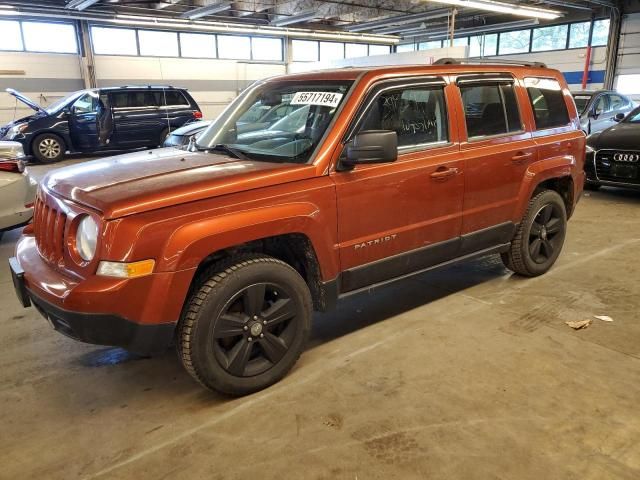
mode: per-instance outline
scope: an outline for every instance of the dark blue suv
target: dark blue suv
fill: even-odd
[[[168,86],[129,86],[84,90],[73,93],[44,108],[13,89],[6,89],[9,93],[35,110],[34,114],[17,120],[0,128],[0,140],[10,140],[22,143],[26,155],[34,155],[39,161],[48,163],[61,160],[67,151],[76,152],[93,152],[109,149],[128,149],[160,146],[170,132],[188,123],[202,118],[201,110],[195,101],[185,89]]]

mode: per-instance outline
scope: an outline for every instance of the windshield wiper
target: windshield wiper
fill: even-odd
[[[195,143],[194,148],[198,151],[217,151],[225,153],[235,158],[243,160],[247,160],[248,158],[242,151],[229,146],[225,144],[218,144],[212,147],[204,147]]]

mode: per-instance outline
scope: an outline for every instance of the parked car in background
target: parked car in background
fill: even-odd
[[[209,121],[196,121],[172,131],[166,138],[163,144],[164,147],[177,147],[189,144],[189,142],[208,127],[213,122]]]
[[[577,112],[562,73],[539,64],[469,65],[457,63],[329,70],[269,78],[246,88],[188,149],[167,148],[104,159],[51,171],[39,186],[33,226],[25,229],[10,263],[17,295],[25,308],[33,304],[60,333],[85,342],[123,347],[144,354],[163,351],[174,342],[185,369],[203,386],[235,395],[251,393],[275,383],[289,371],[303,351],[310,332],[313,309],[324,311],[333,308],[340,297],[372,289],[411,275],[473,257],[500,253],[507,268],[527,277],[539,276],[551,269],[563,248],[568,219],[573,214],[584,184],[585,136],[579,129]],[[287,104],[298,108],[268,127],[239,135],[239,122],[255,105],[273,107]],[[48,221],[53,216],[62,219],[62,225]]]
[[[587,139],[587,154],[585,166],[587,188],[594,190],[604,185],[636,189],[640,189],[640,106],[626,116],[618,114],[616,119],[619,123],[603,131],[592,134]]]
[[[32,108],[36,113],[10,123],[0,128],[0,140],[20,141],[26,154],[35,156],[39,161],[47,163],[61,160],[67,152],[94,152],[102,150],[129,149],[161,146],[169,132],[202,117],[201,109],[185,89],[166,86],[127,86],[76,91],[47,107],[42,107],[27,97],[12,89],[6,91]]]
[[[619,114],[628,114],[634,107],[634,102],[629,98],[614,91],[604,90],[597,90],[595,91],[580,91],[572,93],[578,111],[580,115],[580,122],[582,130],[588,135],[597,132],[601,131],[615,124],[615,116]]]
[[[24,163],[25,157],[21,143],[16,142],[0,141],[0,239],[4,232],[24,225],[30,221],[33,215],[34,201],[37,183],[29,174]]]

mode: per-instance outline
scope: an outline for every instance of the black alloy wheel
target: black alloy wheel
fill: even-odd
[[[311,328],[312,300],[308,285],[295,269],[283,261],[261,254],[249,253],[219,261],[200,274],[185,307],[177,329],[177,344],[179,357],[188,373],[206,388],[233,395],[243,395],[263,389],[279,381],[294,365],[304,349]]]
[[[557,204],[547,204],[538,211],[534,218],[529,234],[529,250],[532,260],[538,264],[543,264],[553,257],[557,248],[561,246],[557,241],[563,227],[563,214]]]
[[[270,283],[258,283],[245,288],[231,299],[214,325],[213,332],[214,352],[218,361],[229,374],[240,377],[247,377],[261,374],[275,365],[282,359],[288,350],[299,326],[300,318],[303,313],[283,287]]]

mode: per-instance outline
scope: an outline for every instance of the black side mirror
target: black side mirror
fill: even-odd
[[[348,167],[352,167],[359,164],[367,164],[386,163],[396,161],[398,154],[398,142],[397,133],[393,131],[383,130],[370,130],[361,132],[354,137],[352,141],[347,144],[346,149],[346,155],[342,160],[342,164]]]
[[[625,117],[625,114],[623,113],[617,113],[613,118],[613,120],[617,122],[621,122]]]

